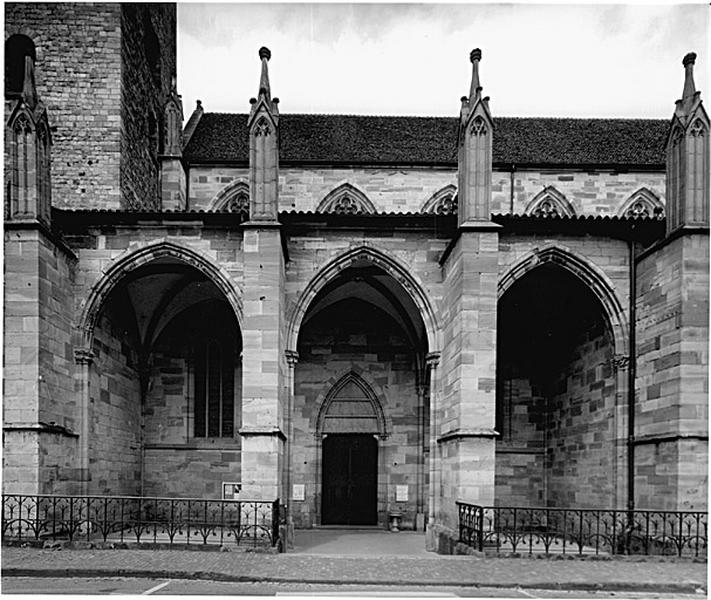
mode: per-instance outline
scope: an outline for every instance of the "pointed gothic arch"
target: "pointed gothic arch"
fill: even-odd
[[[440,350],[440,330],[434,306],[423,286],[413,274],[411,269],[404,265],[384,251],[366,243],[352,248],[329,262],[312,278],[298,299],[288,318],[286,336],[286,349],[296,352],[299,332],[304,318],[312,302],[320,290],[348,267],[359,261],[365,260],[380,268],[399,282],[410,297],[418,310],[424,324],[429,351],[436,352]]]
[[[378,434],[383,440],[388,434],[388,428],[382,403],[377,394],[358,369],[354,368],[335,381],[329,380],[324,387],[328,390],[316,401],[320,406],[314,430],[317,436],[332,433],[365,433]]]
[[[588,261],[568,250],[557,246],[549,246],[544,248],[535,248],[509,268],[499,281],[497,290],[499,299],[518,280],[537,267],[549,262],[565,269],[580,279],[590,290],[600,302],[613,338],[616,354],[628,354],[628,326],[625,312],[612,284],[607,277],[599,268]]]
[[[327,194],[317,207],[316,212],[325,213],[350,214],[373,214],[377,212],[374,205],[368,198],[365,193],[350,183],[343,183]]]
[[[449,184],[436,192],[424,203],[421,209],[421,213],[430,214],[447,215],[452,214],[456,215],[458,212],[458,204],[457,189],[455,185]]]
[[[249,185],[245,180],[240,178],[228,184],[217,193],[208,206],[208,210],[215,211],[237,212],[247,215],[249,214]]]
[[[524,211],[526,215],[540,217],[572,217],[576,216],[575,210],[565,196],[553,186],[546,186],[543,190],[536,195],[527,205]]]
[[[135,250],[129,250],[114,261],[92,287],[83,306],[77,329],[78,335],[76,346],[88,350],[92,348],[94,330],[103,306],[116,285],[131,271],[154,261],[164,258],[173,258],[195,268],[201,272],[224,294],[234,313],[241,331],[243,325],[241,296],[232,283],[228,273],[208,259],[192,249],[170,241],[160,241]]]
[[[646,187],[642,187],[633,193],[623,204],[617,214],[618,217],[637,218],[663,218],[665,207],[657,195]]]

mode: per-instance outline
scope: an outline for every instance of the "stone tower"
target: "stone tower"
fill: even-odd
[[[75,4],[7,3],[5,7],[6,62],[13,63],[26,44],[35,61],[35,76],[38,95],[46,105],[52,129],[53,153],[52,176],[54,205],[61,208],[154,209],[159,206],[160,141],[165,100],[171,90],[171,80],[175,76],[176,8],[175,4]]]

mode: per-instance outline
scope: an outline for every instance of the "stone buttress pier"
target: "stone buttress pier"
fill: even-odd
[[[246,499],[272,500],[283,497],[282,476],[285,447],[284,416],[287,393],[285,387],[288,369],[283,351],[284,309],[283,293],[285,261],[278,218],[278,98],[271,99],[268,72],[268,61],[271,55],[267,47],[259,50],[262,68],[258,98],[250,100],[252,105],[248,123],[250,146],[250,220],[243,224],[244,286],[243,374],[242,425],[239,432],[242,437],[241,463],[242,485],[241,496]]]

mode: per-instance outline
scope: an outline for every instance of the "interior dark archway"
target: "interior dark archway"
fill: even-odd
[[[616,385],[612,363],[614,348],[613,337],[600,302],[581,280],[563,268],[552,263],[544,263],[530,271],[513,284],[500,299],[498,309],[497,396],[496,430],[500,432],[496,454],[496,503],[503,505],[583,507],[608,507],[615,502],[615,420]]]
[[[98,309],[92,339],[93,361],[90,386],[92,397],[89,452],[92,474],[91,493],[188,497],[219,497],[222,480],[233,480],[239,471],[239,422],[241,405],[241,333],[232,305],[218,287],[205,273],[175,257],[164,256],[130,270],[115,283]],[[209,459],[215,468],[204,469],[205,459]]]

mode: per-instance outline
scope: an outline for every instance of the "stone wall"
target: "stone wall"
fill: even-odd
[[[151,496],[164,496],[221,499],[223,482],[240,482],[240,438],[237,432],[241,421],[241,395],[242,375],[239,363],[239,333],[234,324],[234,318],[227,314],[229,307],[214,305],[211,311],[215,319],[213,323],[205,322],[195,310],[190,310],[175,319],[155,344],[152,354],[152,366],[150,382],[144,409],[144,494]],[[234,341],[235,358],[234,387],[234,434],[230,437],[196,437],[194,433],[194,373],[191,354],[193,342],[206,331],[215,329],[231,332],[230,336]]]
[[[521,373],[508,373],[508,377],[501,377],[498,384],[497,403],[499,413],[495,430],[501,434],[496,443],[495,492],[495,501],[497,505],[514,506],[545,506],[547,502],[545,468],[548,416],[548,404],[547,399],[540,389]]]
[[[172,4],[123,4],[121,11],[121,123],[122,127],[120,177],[121,201],[124,208],[140,210],[160,208],[159,172],[160,168],[158,156],[163,128],[163,104],[170,89],[171,78],[176,74],[176,6]]]
[[[432,196],[447,186],[458,184],[455,169],[435,168],[314,168],[281,167],[279,177],[279,211],[315,211],[325,197],[343,183],[349,183],[364,193],[379,212],[418,212]],[[632,172],[552,170],[521,170],[515,172],[513,178],[513,214],[524,214],[528,204],[537,194],[549,186],[555,187],[570,203],[578,215],[615,216],[634,193],[643,187],[648,189],[664,203],[665,179],[663,172]],[[241,180],[248,182],[248,168],[192,166],[189,171],[189,207],[196,210],[207,209],[217,194],[234,181]],[[492,213],[511,213],[511,173],[495,170],[492,179]]]
[[[52,201],[54,206],[73,207],[119,208],[120,202],[119,169],[120,154],[121,68],[121,5],[108,3],[7,3],[5,7],[5,38],[17,33],[29,36],[35,42],[37,55],[35,78],[39,97],[48,109],[49,122],[52,127]]]
[[[615,434],[614,419],[616,395],[614,374],[612,368],[612,348],[602,322],[583,333],[566,370],[558,380],[556,393],[550,400],[550,421],[547,444],[547,505],[556,507],[601,508],[619,508],[622,504],[616,505],[615,488],[617,467],[614,442]]]
[[[708,233],[681,235],[663,244],[640,260],[638,266],[637,391],[636,444],[636,500],[639,507],[650,508],[705,510],[707,504],[707,473],[703,466],[707,464],[708,416],[708,302],[709,268]]]
[[[3,404],[4,442],[4,483],[13,491],[18,485],[24,492],[39,493],[75,491],[79,473],[75,461],[78,445],[79,418],[73,384],[73,348],[70,342],[70,316],[73,303],[72,284],[74,273],[74,257],[59,247],[38,226],[5,231],[5,268],[16,275],[6,281],[4,291],[4,400]]]
[[[90,414],[89,465],[91,477],[89,492],[93,494],[122,495],[141,495],[142,448],[142,390],[138,362],[138,340],[135,325],[130,314],[130,306],[125,298],[115,298],[105,307],[94,332],[93,352],[95,357],[91,369],[90,389],[91,393]]]

